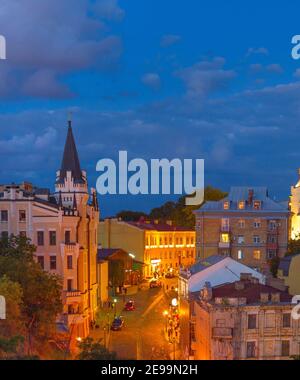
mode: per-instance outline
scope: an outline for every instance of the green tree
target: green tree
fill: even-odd
[[[18,284],[22,291],[21,318],[25,325],[28,342],[28,350],[30,354],[32,338],[39,339],[45,339],[54,332],[56,316],[62,312],[62,304],[61,295],[62,287],[60,278],[43,270],[34,258],[35,247],[31,243],[29,239],[22,237],[11,236],[11,238],[0,240],[0,277],[5,275],[12,281]]]
[[[126,210],[124,210],[116,214],[116,218],[120,218],[125,221],[130,221],[135,222],[139,221],[141,217],[147,218],[147,214],[143,212],[132,211]]]
[[[109,263],[109,277],[111,280],[112,287],[115,288],[121,286],[123,286],[125,278],[124,267],[124,262],[121,260],[111,260]]]
[[[274,278],[277,278],[278,270],[280,262],[280,258],[276,256],[277,257],[274,257],[269,261],[270,271]]]
[[[300,237],[298,236],[297,235],[296,239],[290,239],[288,243],[288,249],[286,255],[287,256],[296,254],[300,254]]]
[[[80,342],[78,346],[79,346],[80,352],[77,357],[78,360],[116,360],[116,353],[108,351],[105,346],[101,343],[101,340],[95,342],[92,338],[89,337]]]

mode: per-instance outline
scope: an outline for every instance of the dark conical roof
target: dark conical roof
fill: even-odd
[[[82,173],[81,169],[77,150],[72,130],[71,121],[69,121],[68,131],[64,151],[63,158],[60,171],[60,180],[63,180],[66,176],[66,171],[71,171],[74,181],[78,181],[82,182],[83,181],[82,177]]]

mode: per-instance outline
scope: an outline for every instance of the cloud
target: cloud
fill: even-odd
[[[192,66],[179,70],[174,74],[183,80],[187,89],[187,96],[190,98],[194,98],[203,97],[215,91],[223,90],[228,84],[237,74],[232,70],[227,70],[223,68],[225,61],[222,57],[217,57],[210,61],[202,61],[197,63]]]
[[[94,4],[93,9],[94,10],[96,14],[105,19],[110,20],[119,21],[123,19],[125,15],[125,12],[119,7],[118,2],[117,0],[100,0],[102,1],[98,1]]]
[[[148,87],[149,87],[154,90],[156,90],[160,89],[161,85],[161,81],[160,76],[156,73],[147,73],[143,75],[141,79],[143,84]]]
[[[178,43],[181,41],[181,36],[177,35],[170,34],[162,36],[161,41],[160,43],[161,47],[168,47]]]
[[[269,52],[267,48],[263,47],[258,47],[260,48],[249,48],[246,54],[247,57],[249,57],[249,56],[258,54],[259,55],[269,55]]]
[[[122,12],[115,1],[96,2],[100,8],[96,11],[90,4],[90,0],[62,0],[55,2],[48,0],[39,1],[33,0],[14,1],[2,0],[0,8],[0,18],[1,32],[6,36],[7,44],[7,59],[0,68],[0,75],[6,86],[0,85],[0,96],[5,97],[10,96],[13,91],[15,98],[24,94],[18,92],[18,88],[23,89],[26,95],[37,97],[44,97],[44,83],[49,82],[51,96],[60,98],[70,96],[70,92],[63,83],[63,77],[80,70],[84,71],[91,68],[99,70],[110,69],[117,63],[122,52],[122,43],[119,37],[105,32],[103,19],[114,18]],[[17,84],[11,92],[9,84],[16,79]],[[39,78],[43,81],[40,86],[37,82]]]
[[[272,73],[280,74],[284,71],[280,64],[270,64],[266,66],[267,71],[268,71]]]

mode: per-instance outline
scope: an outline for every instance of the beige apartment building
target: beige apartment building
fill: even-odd
[[[267,188],[263,187],[232,187],[227,197],[222,200],[206,202],[199,210],[195,211],[196,219],[196,244],[197,258],[201,259],[218,254],[231,256],[232,258],[252,267],[263,271],[268,270],[268,261],[274,257],[284,257],[287,250],[289,227],[289,217],[290,213],[287,206],[275,201],[268,196]]]
[[[187,228],[173,226],[172,222],[160,223],[157,221],[152,222],[142,219],[138,222],[128,222],[117,219],[106,219],[99,224],[98,239],[102,248],[120,248],[132,255],[137,260],[144,263],[144,276],[152,276],[154,272],[163,273],[171,272],[178,273],[180,267],[187,267],[195,263],[195,231]]]
[[[300,355],[300,321],[292,318],[291,314],[292,310],[291,297],[287,293],[259,283],[258,280],[248,275],[241,275],[240,281],[211,288],[209,282],[201,292],[194,296],[192,319],[191,344],[193,359],[198,360],[286,360],[294,356]]]
[[[6,185],[0,187],[0,233],[3,238],[11,234],[28,236],[36,247],[36,258],[44,270],[60,275],[63,281],[63,295],[64,311],[58,322],[65,324],[69,329],[73,338],[85,337],[89,334],[90,321],[94,320],[98,304],[97,266],[96,260],[97,252],[97,231],[99,220],[99,209],[95,189],[89,194],[86,172],[81,170],[77,151],[70,121],[68,131],[61,168],[56,174],[55,193],[50,193],[49,189],[41,189],[34,187],[29,183]]]

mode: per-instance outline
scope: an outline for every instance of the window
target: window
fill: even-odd
[[[283,316],[283,328],[290,328],[291,326],[291,314],[289,313],[284,313]]]
[[[44,269],[44,256],[38,256],[37,258],[38,264],[42,267],[40,268]]]
[[[251,315],[248,315],[248,329],[256,329],[257,327],[257,315],[253,314],[249,314]]]
[[[56,244],[56,231],[49,231],[49,242],[50,246],[55,246]]]
[[[244,244],[245,240],[243,235],[239,235],[238,238],[238,244]]]
[[[8,220],[8,211],[6,210],[1,210],[0,218],[1,222],[7,222]]]
[[[38,231],[37,234],[37,245],[40,246],[44,246],[44,231]]]
[[[245,202],[243,201],[239,201],[238,204],[238,209],[243,210],[245,207]]]
[[[67,289],[68,291],[72,291],[73,289],[73,280],[72,279],[68,279],[67,282]]]
[[[230,223],[228,218],[222,218],[221,223],[221,227],[222,231],[229,231],[229,229]]]
[[[224,243],[229,243],[230,241],[229,234],[227,233],[222,233],[221,236],[221,242]]]
[[[242,250],[238,250],[238,260],[242,260],[244,258],[244,254]]]
[[[26,236],[26,231],[20,231],[20,234],[19,232],[20,237],[26,238],[27,234]]]
[[[260,236],[256,235],[254,235],[253,238],[253,243],[256,244],[260,244],[261,240],[260,241]]]
[[[8,231],[2,231],[1,234],[1,238],[3,239],[7,239],[8,237]]]
[[[191,237],[191,245],[195,244],[194,243],[194,237]]]
[[[172,259],[172,252],[169,252],[169,259]]]
[[[262,209],[261,208],[261,201],[255,200],[253,204],[253,208],[256,210]]]
[[[285,357],[289,357],[290,355],[290,341],[286,340],[284,340],[282,341],[281,350],[281,356]]]
[[[73,259],[72,255],[68,255],[67,258],[67,269],[69,270],[73,269]]]
[[[229,210],[230,206],[230,202],[229,201],[225,201],[223,204],[224,211],[225,210]]]
[[[216,327],[225,327],[226,325],[226,320],[224,319],[216,319]]]
[[[50,270],[56,270],[56,256],[50,256]]]
[[[256,356],[256,343],[254,342],[247,342],[247,358],[255,358]]]
[[[65,244],[70,244],[71,240],[71,232],[69,231],[65,231]]]
[[[261,258],[261,251],[259,250],[254,250],[253,253],[253,258],[257,260],[260,260]]]
[[[277,226],[277,225],[276,221],[270,221],[268,225],[269,230],[276,230]]]
[[[268,235],[268,238],[267,239],[269,243],[273,243],[273,244],[277,243],[277,239],[276,235]]]
[[[258,219],[255,220],[253,226],[254,224],[254,228],[260,228],[261,226],[261,221]]]
[[[242,229],[243,228],[245,228],[245,220],[239,220],[238,225],[238,227]]]
[[[272,249],[268,249],[267,253],[268,259],[271,259],[277,256],[276,251],[277,250]]]
[[[26,222],[26,211],[24,210],[19,210],[19,222]]]

